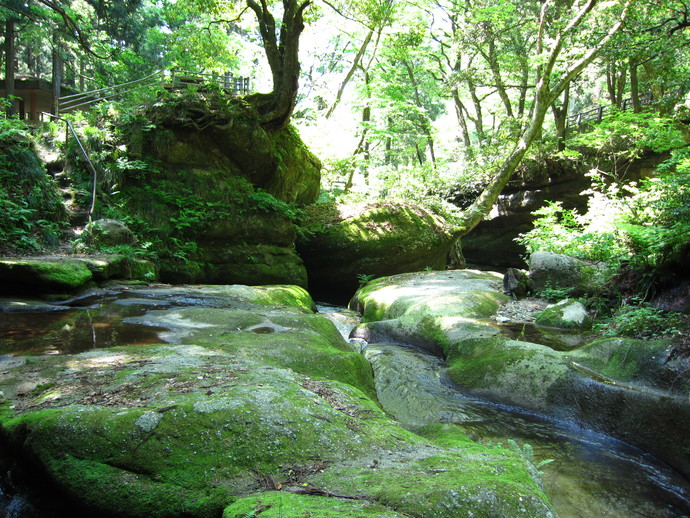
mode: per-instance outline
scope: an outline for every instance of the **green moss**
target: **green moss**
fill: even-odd
[[[610,338],[593,342],[571,353],[569,357],[600,373],[604,376],[620,382],[627,382],[635,380],[641,380],[657,382],[654,372],[666,357],[669,344],[666,340],[641,340],[622,338]],[[683,380],[674,380],[677,390],[682,390]]]
[[[535,323],[540,326],[564,329],[583,330],[589,330],[592,326],[592,320],[581,303],[569,299],[565,299],[557,303],[549,306],[535,315]]]
[[[562,397],[561,389],[566,390],[563,384],[573,375],[573,371],[566,360],[564,354],[541,345],[515,341],[502,337],[476,338],[463,341],[454,345],[448,354],[449,374],[454,381],[462,386],[491,396],[497,400],[515,403],[531,408],[546,411],[554,398]]]
[[[476,450],[468,452],[450,449],[442,450],[421,446],[403,462],[390,463],[384,458],[375,457],[369,469],[335,467],[318,475],[314,480],[337,489],[337,493],[372,499],[386,506],[414,516],[467,516],[488,517],[543,516],[549,509],[548,499],[525,468],[523,460],[515,454],[503,449],[492,449],[476,444]]]
[[[194,330],[185,341],[229,351],[240,357],[259,360],[278,367],[289,368],[301,374],[321,379],[337,380],[355,386],[371,397],[375,397],[371,368],[367,361],[348,344],[331,321],[319,315],[270,310],[249,312],[236,310],[210,309],[186,309],[174,311],[173,320],[194,322],[209,326]],[[276,301],[275,296],[285,301],[304,301],[301,288],[274,287],[267,289],[267,294],[273,293],[271,300]]]
[[[92,272],[84,262],[78,260],[62,259],[57,260],[37,259],[7,259],[0,260],[0,279],[7,287],[23,285],[33,289],[49,291],[63,290],[72,291],[84,286],[93,278]]]
[[[302,286],[282,284],[282,285],[249,286],[243,285],[228,285],[204,286],[204,293],[215,296],[222,297],[226,297],[237,301],[266,306],[287,306],[301,309],[310,313],[315,311],[316,307],[311,295]]]
[[[279,199],[304,204],[313,203],[317,198],[320,190],[321,164],[318,158],[309,151],[294,127],[290,126],[280,131],[271,133],[274,149],[274,155],[277,160],[276,173],[265,188]]]
[[[130,259],[131,279],[152,282],[158,280],[158,269],[154,263],[148,260],[134,259]]]
[[[367,500],[357,500],[334,497],[290,493],[286,491],[269,491],[240,499],[224,510],[223,518],[252,518],[256,517],[269,518],[297,517],[330,518],[362,518],[370,516],[380,518],[394,518],[406,516]]]
[[[283,306],[281,305],[300,307],[310,311],[315,311],[316,307],[314,302],[309,293],[305,289],[300,286],[294,285],[279,285],[275,286],[264,286],[259,288],[260,295],[257,299],[257,303],[266,305]]]
[[[411,203],[387,203],[371,205],[343,205],[320,204],[315,208],[308,207],[301,234],[297,244],[299,252],[306,264],[311,281],[335,286],[340,289],[356,289],[359,275],[379,276],[422,270],[426,268],[443,269],[453,241],[444,220],[425,208]]]
[[[457,424],[438,423],[416,428],[415,432],[439,445],[454,448],[461,448],[476,447],[477,443],[470,438]]]
[[[173,484],[152,479],[151,476],[117,468],[106,463],[84,460],[67,455],[62,459],[52,462],[49,468],[52,476],[60,481],[69,496],[95,513],[107,516],[136,516],[156,518],[168,518],[178,516],[191,516],[201,518],[214,518],[218,516],[219,511],[230,498],[225,490],[213,488],[204,491],[192,490]]]

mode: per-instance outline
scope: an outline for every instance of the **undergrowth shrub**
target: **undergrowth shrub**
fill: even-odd
[[[17,119],[0,116],[0,250],[6,252],[31,253],[58,245],[62,230],[66,222],[66,212],[56,185],[52,178],[47,174],[43,165],[35,152],[30,134],[23,122]]]
[[[637,298],[629,303],[620,307],[607,319],[597,325],[597,330],[608,336],[624,336],[632,338],[649,339],[676,336],[680,335],[685,324],[683,315],[679,313],[669,312],[653,307]]]
[[[655,273],[660,271],[667,265],[682,258],[690,242],[690,150],[684,148],[673,153],[672,158],[657,169],[658,176],[637,182],[623,183],[615,182],[599,171],[592,171],[592,187],[589,192],[588,212],[581,214],[574,210],[565,210],[560,203],[549,203],[532,214],[537,216],[532,230],[522,234],[517,239],[530,253],[539,250],[553,251],[585,259],[601,261],[614,265],[625,262],[629,268]]]

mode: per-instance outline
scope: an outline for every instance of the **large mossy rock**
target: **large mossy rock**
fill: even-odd
[[[581,302],[569,299],[565,299],[555,304],[551,304],[535,315],[535,323],[540,326],[562,329],[579,330],[587,330],[592,328],[592,320],[584,305]]]
[[[86,230],[88,237],[88,241],[96,247],[105,246],[132,245],[136,242],[136,238],[132,231],[121,221],[110,219],[101,219],[88,224]]]
[[[560,290],[569,295],[576,296],[601,292],[609,278],[607,264],[585,261],[569,256],[547,251],[538,251],[531,254],[529,258],[529,264],[528,285],[532,291],[538,293],[548,289],[555,290]]]
[[[316,200],[320,189],[320,161],[307,149],[294,128],[290,127],[278,131],[268,130],[259,123],[260,117],[248,103],[241,99],[217,95],[212,92],[188,93],[172,93],[170,98],[149,107],[146,114],[146,127],[141,127],[138,120],[128,129],[133,135],[131,150],[158,161],[164,170],[193,170],[211,173],[220,171],[227,177],[241,177],[247,179],[255,188],[262,189],[282,201],[306,204]]]
[[[331,321],[306,309],[314,305],[299,287],[217,287],[193,289],[188,298],[215,297],[223,308],[182,307],[148,312],[139,322],[165,328],[172,343],[165,345],[117,347],[69,356],[3,357],[0,372],[0,431],[4,441],[39,465],[72,503],[75,514],[151,518],[239,517],[266,512],[266,516],[432,516],[553,517],[548,501],[522,457],[504,448],[477,444],[468,439],[449,445],[411,433],[392,420],[375,401],[372,373],[368,362],[345,341]],[[181,293],[182,288],[169,288],[170,293]]]
[[[331,292],[351,294],[357,287],[362,276],[368,278],[427,269],[444,269],[454,242],[449,227],[442,218],[429,210],[415,203],[388,203],[339,205],[335,203],[320,203],[307,207],[303,230],[298,241],[298,251],[305,263],[308,271],[310,291],[318,294]]]
[[[93,281],[103,281],[111,279],[129,279],[153,281],[157,279],[157,271],[153,264],[147,261],[131,258],[116,254],[85,257],[55,256],[20,258],[0,258],[0,294],[44,295],[73,292],[86,287]]]
[[[179,283],[307,284],[306,270],[295,250],[294,204],[301,205],[315,202],[320,190],[320,162],[306,147],[293,127],[270,131],[261,125],[259,115],[242,99],[230,98],[218,92],[201,90],[197,92],[171,92],[160,101],[148,107],[142,117],[132,117],[122,130],[127,137],[128,158],[140,168],[137,173],[124,176],[118,187],[125,202],[124,215],[137,223],[137,231],[143,235],[143,240],[153,242],[161,264],[161,279],[166,282]]]
[[[690,384],[688,359],[671,355],[672,345],[666,341],[645,341],[625,339],[600,340],[571,351],[557,351],[545,345],[511,339],[495,323],[492,318],[505,296],[497,291],[500,275],[466,270],[460,271],[407,274],[376,280],[358,291],[350,305],[362,313],[364,323],[353,332],[355,336],[374,342],[404,342],[440,352],[446,359],[452,379],[465,389],[498,402],[511,404],[582,424],[622,439],[656,455],[686,476],[690,475],[690,458],[684,439],[690,432]]]
[[[455,271],[410,273],[381,278],[373,281],[358,290],[350,303],[351,308],[360,311],[363,323],[353,331],[353,336],[375,343],[407,343],[441,354],[454,342],[477,336],[489,336],[499,332],[498,328],[487,321],[509,297],[499,292],[502,278],[499,274],[469,270],[453,270]]]

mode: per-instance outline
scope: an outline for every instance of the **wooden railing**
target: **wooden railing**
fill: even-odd
[[[236,95],[247,95],[250,91],[250,82],[249,77],[237,76],[230,72],[219,74],[192,73],[188,72],[171,71],[166,88],[171,88],[175,89],[193,85],[214,84],[219,86],[229,93]]]
[[[608,105],[603,105],[571,115],[567,117],[567,127],[568,131],[581,131],[591,125],[599,123],[608,115],[613,111],[615,105],[612,104]],[[655,99],[651,91],[639,98],[639,103],[640,107],[652,107],[658,104],[662,105],[668,101],[681,99],[688,89],[688,84],[675,88],[672,93],[660,100]],[[625,98],[617,109],[621,111],[626,111],[634,109],[633,98]]]
[[[596,123],[600,123],[604,117],[608,115],[612,112],[614,105],[603,105],[567,117],[567,125],[569,129],[577,130],[589,124]],[[632,97],[623,100],[619,109],[623,111],[632,110],[634,106]],[[653,103],[653,97],[651,92],[640,98],[640,106],[651,106]]]
[[[174,71],[158,71],[145,77],[132,81],[76,94],[60,97],[58,105],[58,114],[79,109],[83,109],[96,103],[103,101],[116,99],[141,89],[158,85],[168,89],[179,89],[193,85],[200,86],[211,84],[218,85],[230,95],[247,95],[250,91],[250,81],[248,77],[237,76],[230,72],[219,74],[208,74]]]

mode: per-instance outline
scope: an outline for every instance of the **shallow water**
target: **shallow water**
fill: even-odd
[[[136,287],[120,286],[88,292],[78,297],[50,304],[42,304],[38,306],[24,305],[13,305],[5,299],[0,304],[0,354],[42,355],[57,354],[74,354],[97,348],[105,348],[120,345],[149,345],[165,342],[161,335],[164,329],[138,324],[137,318],[145,315],[148,310],[159,310],[174,307],[247,307],[246,303],[234,302],[198,287],[173,287],[162,285],[149,287]]]

